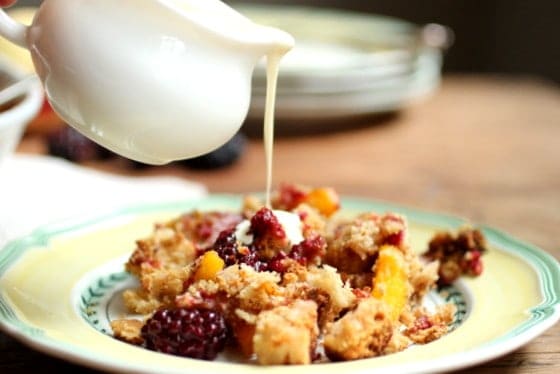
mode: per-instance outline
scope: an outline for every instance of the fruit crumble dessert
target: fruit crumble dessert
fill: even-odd
[[[445,335],[454,315],[454,305],[442,305],[430,310],[422,306],[422,298],[440,282],[447,283],[463,273],[478,275],[482,269],[480,257],[485,245],[481,232],[465,229],[455,237],[448,233],[440,233],[432,240],[427,256],[417,256],[408,245],[407,220],[400,214],[366,212],[350,217],[339,213],[340,203],[337,193],[329,188],[313,188],[284,184],[273,196],[270,210],[256,197],[246,197],[240,212],[196,211],[186,213],[168,222],[156,224],[151,236],[137,241],[137,247],[126,264],[126,270],[139,279],[139,288],[123,291],[124,302],[131,313],[145,315],[144,319],[123,319],[111,321],[115,338],[153,350],[181,356],[211,360],[228,346],[262,365],[293,364],[362,359],[401,351],[413,344],[426,344]]]

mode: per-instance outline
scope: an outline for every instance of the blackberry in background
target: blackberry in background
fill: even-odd
[[[209,169],[216,169],[229,166],[235,163],[244,152],[247,141],[246,136],[241,133],[238,133],[226,143],[217,149],[209,153],[195,158],[179,161],[181,165],[194,169],[200,170]]]
[[[59,157],[78,163],[82,162],[106,159],[117,156],[113,152],[99,145],[68,125],[66,125],[47,136],[48,154]],[[229,166],[235,163],[241,156],[245,148],[247,140],[244,134],[238,133],[221,147],[209,153],[195,158],[179,161],[176,163],[182,166],[200,170],[209,170],[221,168]],[[133,160],[129,160],[129,167],[140,170],[152,167],[153,165],[146,164]]]
[[[48,151],[50,155],[59,157],[76,162],[81,162],[104,159],[108,158],[113,153],[99,145],[69,126],[65,125],[56,131],[48,135],[47,140]]]

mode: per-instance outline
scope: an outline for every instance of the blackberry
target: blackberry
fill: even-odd
[[[257,250],[251,249],[249,253],[245,255],[241,256],[240,260],[239,258],[239,263],[242,263],[252,267],[258,272],[270,270],[267,262],[262,260],[256,251]]]
[[[225,230],[220,233],[213,246],[212,249],[215,250],[225,263],[226,266],[230,266],[238,263],[238,255],[239,255],[237,250],[238,246],[236,238],[234,228],[229,230]]]
[[[226,167],[234,164],[239,159],[243,152],[247,141],[245,136],[241,133],[237,133],[233,138],[220,147],[213,151],[195,158],[180,161],[180,164],[195,169],[216,169]]]
[[[254,247],[243,247],[243,251],[239,251],[234,229],[229,229],[221,232],[215,242],[211,249],[215,250],[224,261],[226,266],[230,266],[236,264],[245,264],[252,267],[258,271],[265,271],[268,269],[266,262],[261,261]]]
[[[324,238],[320,234],[312,237],[304,239],[302,242],[293,246],[288,256],[296,261],[302,265],[308,265],[306,264],[311,263],[316,259],[320,259],[325,256],[326,250],[326,242]]]
[[[225,320],[222,314],[214,310],[198,308],[180,308],[176,309],[163,309],[158,311],[146,322],[141,331],[142,336],[148,349],[160,352],[186,357],[208,360],[212,360],[224,349],[228,336],[228,331]]]
[[[61,157],[74,162],[81,162],[108,158],[112,153],[91,140],[76,130],[69,126],[65,126],[50,135],[47,137],[48,151],[50,155]]]

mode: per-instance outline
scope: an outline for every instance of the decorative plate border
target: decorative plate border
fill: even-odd
[[[83,319],[92,327],[98,331],[111,336],[112,334],[108,325],[110,321],[110,314],[109,309],[114,297],[120,297],[119,291],[125,288],[134,281],[134,277],[125,271],[119,271],[101,275],[90,280],[83,288],[80,293],[78,309]],[[457,287],[453,285],[439,287],[435,290],[431,292],[428,296],[434,303],[452,303],[456,309],[453,320],[449,325],[450,332],[454,330],[464,322],[468,317],[469,307],[467,299],[462,291]]]
[[[108,335],[112,335],[109,330],[103,322],[109,319],[109,313],[107,309],[111,299],[125,283],[133,277],[124,271],[104,275],[94,280],[83,290],[80,296],[79,309],[82,318],[98,331]]]

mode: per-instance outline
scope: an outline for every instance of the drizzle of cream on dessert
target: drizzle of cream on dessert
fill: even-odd
[[[302,232],[302,223],[299,215],[290,212],[278,210],[272,210],[273,214],[277,218],[285,233],[290,245],[295,245],[301,243],[304,239]],[[250,245],[253,241],[253,236],[250,232],[250,220],[244,220],[236,226],[235,233],[236,239],[241,243],[245,245]]]

